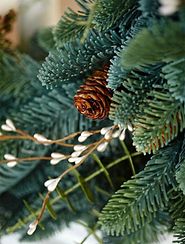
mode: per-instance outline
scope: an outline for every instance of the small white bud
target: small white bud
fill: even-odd
[[[52,154],[51,152],[51,157],[54,159],[64,158],[67,156],[65,155],[60,153],[54,152]]]
[[[85,137],[89,137],[89,136],[93,135],[93,133],[88,131],[83,131],[81,134],[81,136]]]
[[[2,130],[7,131],[16,131],[16,129],[14,123],[9,119],[7,119],[6,122],[6,124],[3,124],[1,127]]]
[[[28,235],[32,235],[35,231],[37,227],[38,223],[37,219],[36,221],[32,222],[29,226],[29,228],[27,232]]]
[[[12,168],[16,166],[17,165],[17,161],[11,161],[7,163],[7,166],[10,168]]]
[[[108,145],[108,142],[104,142],[102,143],[97,147],[97,151],[100,152],[104,152],[106,149]]]
[[[44,184],[44,186],[47,187],[47,188],[49,192],[53,192],[56,188],[60,180],[60,177],[58,177],[53,179],[47,180]]]
[[[58,158],[60,159],[51,159],[50,162],[51,165],[55,165],[59,163],[62,159]]]
[[[51,154],[52,159],[50,161],[51,166],[52,165],[56,165],[57,164],[61,161],[67,158],[67,156],[63,154],[59,153],[55,153],[55,152]]]
[[[77,159],[77,157],[72,157],[67,160],[71,163],[76,161]]]
[[[88,148],[86,147],[88,146],[82,145],[75,145],[74,147],[74,151],[83,151]]]
[[[72,163],[73,161],[76,165],[77,164],[83,160],[86,156],[81,156],[83,157],[72,157],[67,160]]]
[[[7,119],[6,121],[7,127],[8,125],[11,129],[12,127],[12,131],[16,131],[16,128],[13,122],[11,121],[13,120]]]
[[[1,129],[5,131],[12,131],[12,129],[8,126],[6,124],[2,124],[4,125],[1,125]]]
[[[129,131],[131,131],[132,133],[133,129],[133,128],[131,124],[129,123],[127,126]]]
[[[11,168],[12,167],[16,166],[17,164],[16,157],[14,155],[10,154],[5,154],[4,157],[6,160],[11,160],[7,162],[7,166]]]
[[[100,132],[102,134],[100,135],[105,135],[108,131],[112,129],[112,126],[108,127],[106,127],[102,128]]]
[[[80,153],[81,155],[82,151],[74,151],[71,155],[71,157],[76,157],[80,156]]]
[[[110,130],[108,131],[107,131],[104,137],[106,140],[110,140],[112,136],[112,131]]]
[[[77,164],[81,162],[83,160],[85,160],[83,159],[87,156],[84,156],[77,158],[75,162],[75,164]]]
[[[15,160],[16,158],[14,155],[10,154],[5,154],[4,157],[6,160]]]
[[[118,138],[120,135],[122,130],[120,129],[116,130],[114,133],[113,131],[112,138]]]
[[[84,142],[89,136],[93,135],[93,133],[88,131],[83,131],[79,137],[78,138],[79,143],[80,142]]]
[[[83,136],[79,136],[78,139],[79,142],[83,142],[89,137]]]
[[[44,136],[40,134],[34,134],[34,137],[38,142],[43,143],[45,144],[43,145],[49,145],[51,141],[51,140],[48,139]]]
[[[123,129],[119,137],[119,138],[122,142],[125,138],[126,133],[125,135],[125,133],[126,129]]]

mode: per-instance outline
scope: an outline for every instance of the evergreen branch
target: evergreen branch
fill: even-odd
[[[172,61],[185,56],[185,49],[184,45],[185,33],[180,23],[169,21],[164,22],[155,22],[151,28],[145,28],[138,33],[135,38],[130,41],[127,48],[123,50],[122,55],[122,61],[123,67],[130,69],[140,66],[152,64],[163,61],[167,62]]]
[[[110,28],[115,25],[118,20],[122,17],[123,17],[126,12],[134,5],[135,1],[133,0],[109,0],[108,2],[105,0],[98,0],[96,4],[96,5],[93,24],[94,22],[96,28],[100,30],[106,30]]]
[[[179,162],[177,166],[176,179],[179,184],[179,187],[182,191],[185,196],[185,181],[184,177],[185,173],[185,141],[184,139],[183,148],[182,146],[182,151],[179,156]],[[184,212],[185,210],[185,205],[184,207]]]
[[[86,38],[87,37],[90,30],[94,25],[93,23],[94,13],[96,6],[96,1],[92,0],[88,0],[82,1],[83,0],[79,0],[75,2],[77,2],[83,10],[76,12],[69,8],[67,12],[62,17],[56,26],[53,31],[54,38],[57,47],[62,47],[65,43],[71,41],[75,41],[78,37],[83,42]]]
[[[102,227],[102,230],[111,235],[125,235],[139,230],[143,227],[145,223],[150,223],[155,216],[157,211],[165,208],[168,204],[169,198],[167,194],[170,188],[176,188],[176,181],[174,176],[175,170],[175,166],[178,161],[178,155],[181,151],[182,143],[182,138],[179,138],[178,140],[172,143],[168,146],[164,148],[159,150],[151,159],[147,164],[144,170],[139,173],[130,180],[125,183],[121,186],[121,189],[117,191],[109,201],[102,211],[99,221]]]
[[[143,102],[143,107],[144,105],[143,113],[137,115],[134,121],[134,128],[135,128],[134,132],[133,143],[136,147],[138,151],[148,152],[149,154],[152,150],[154,152],[165,145],[166,145],[178,135],[178,133],[182,131],[185,127],[184,119],[185,113],[185,107],[183,103],[182,104],[177,100],[170,96],[168,89],[164,89],[163,86],[158,86],[154,90],[147,94],[147,98]]]
[[[173,191],[169,193],[170,199],[170,214],[172,218],[173,222],[173,232],[175,239],[173,242],[174,243],[178,243],[183,244],[185,239],[185,231],[184,227],[185,219],[185,198],[182,192],[183,191]],[[184,149],[184,144],[183,146],[183,151]]]
[[[28,87],[30,88],[30,82],[32,83],[36,81],[36,75],[38,71],[39,67],[39,64],[27,55],[21,55],[17,53],[16,56],[12,56],[4,53],[3,52],[0,58],[0,86],[1,96],[9,96],[14,97],[15,101],[14,102],[18,103],[19,99],[23,99],[30,94],[30,89],[28,89]]]
[[[123,17],[121,22],[119,25],[119,31],[121,36],[122,44],[122,45],[117,52],[116,50],[116,55],[111,61],[111,65],[109,71],[108,82],[108,86],[112,89],[116,89],[120,87],[126,78],[128,78],[128,74],[129,74],[128,70],[124,69],[123,68],[121,62],[122,53],[122,49],[126,48],[127,44],[131,39],[135,37],[135,36],[142,28],[146,26],[147,22],[147,18],[141,15],[140,11],[138,11],[135,7],[128,10],[128,11]]]
[[[105,64],[109,64],[110,60],[113,56],[116,48],[120,43],[120,39],[118,35],[114,31],[110,31],[105,33],[98,33],[93,31],[86,40],[82,44],[79,39],[74,42],[70,43],[66,43],[62,48],[54,52],[50,53],[46,60],[42,65],[42,67],[39,72],[38,77],[44,86],[53,88],[53,87],[65,84],[72,83],[76,84],[78,80],[84,80],[91,72],[97,68],[101,67]]]
[[[182,59],[172,62],[163,67],[162,71],[164,75],[164,78],[167,80],[171,94],[174,98],[180,100],[181,102],[185,102],[185,84],[184,86],[185,80],[185,58],[182,58]]]
[[[185,242],[185,216],[183,217],[178,217],[180,218],[176,220],[174,229],[172,230],[175,232],[174,237],[177,238],[177,239],[172,242],[175,243],[184,244]],[[185,214],[184,215],[185,210],[184,209],[183,214],[184,216]]]
[[[145,109],[146,97],[149,92],[153,89],[153,85],[164,83],[161,79],[160,74],[161,69],[161,65],[156,65],[152,67],[147,67],[139,69],[134,70],[127,74],[127,78],[124,79],[124,75],[119,90],[121,91],[115,91],[113,96],[110,110],[109,114],[109,118],[118,124],[125,126],[129,123],[134,121],[134,120],[138,115],[143,114],[143,110]],[[119,77],[117,74],[116,76],[119,81]],[[123,75],[123,71],[119,76]]]
[[[166,232],[169,225],[170,220],[169,215],[167,212],[158,211],[156,214],[156,218],[155,216],[150,223],[144,223],[143,227],[137,231],[133,233],[126,235],[118,237],[106,236],[103,238],[105,244],[107,243],[108,244],[136,244],[137,242],[146,244],[150,244],[154,242],[158,242],[160,238],[158,238]]]

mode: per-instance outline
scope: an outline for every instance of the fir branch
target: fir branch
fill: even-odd
[[[92,0],[86,0],[84,1],[80,0],[75,1],[79,4],[82,10],[78,11],[77,13],[71,9],[69,8],[67,12],[62,17],[56,26],[53,31],[54,38],[57,47],[62,47],[65,43],[71,41],[75,41],[78,37],[83,42],[86,38],[88,35],[89,31],[93,28],[94,24],[91,22],[93,22],[94,12],[96,5],[96,1]]]
[[[182,147],[182,151],[179,156],[179,162],[177,166],[176,179],[179,184],[179,187],[182,191],[185,196],[185,177],[184,179],[185,171],[185,139]],[[185,210],[185,205],[184,208]]]
[[[184,86],[185,80],[185,58],[182,58],[182,59],[174,61],[169,64],[165,65],[162,69],[163,75],[164,73],[164,78],[167,80],[171,94],[174,98],[180,100],[181,102],[185,102],[185,84]]]
[[[166,145],[178,135],[178,133],[182,131],[185,127],[184,119],[185,113],[185,107],[183,103],[181,103],[177,100],[170,96],[169,90],[160,85],[155,87],[155,89],[148,93],[146,98],[143,102],[144,110],[143,108],[143,113],[137,115],[133,123],[135,128],[134,132],[133,143],[136,147],[138,151],[148,152],[149,153],[154,152],[160,148]]]
[[[57,51],[50,53],[45,62],[43,63],[38,76],[43,85],[53,88],[53,87],[74,82],[75,84],[77,80],[82,80],[90,74],[94,70],[99,67],[109,63],[114,54],[116,47],[120,45],[120,39],[118,35],[113,31],[108,31],[110,32],[102,33],[92,32],[82,45],[79,39],[74,42],[70,43],[65,43],[62,49],[58,49]]]
[[[151,159],[147,164],[144,170],[122,185],[121,189],[117,191],[109,201],[102,211],[99,221],[102,227],[102,230],[111,235],[125,235],[140,230],[145,223],[150,223],[156,215],[156,212],[165,208],[168,204],[169,198],[167,194],[170,188],[176,188],[177,183],[176,182],[174,174],[175,172],[175,166],[178,161],[178,155],[181,151],[182,143],[182,138],[180,138],[163,149],[159,150]]]
[[[144,65],[153,64],[163,61],[167,62],[172,61],[185,56],[185,49],[184,45],[185,33],[181,24],[177,22],[168,21],[164,22],[154,22],[153,26],[149,28],[145,28],[138,33],[134,39],[130,41],[127,48],[123,50],[122,55],[122,61],[123,67],[130,69],[140,66]]]
[[[185,239],[185,231],[184,227],[185,219],[185,198],[183,193],[181,192],[183,191],[171,191],[169,195],[170,197],[170,214],[173,221],[173,229],[174,239],[173,243],[178,243],[183,244]],[[184,144],[183,146],[183,151],[184,149]]]
[[[109,114],[109,118],[117,124],[122,124],[120,125],[126,126],[134,121],[136,117],[143,113],[145,106],[147,94],[153,89],[153,85],[155,85],[163,82],[160,77],[161,65],[156,65],[152,67],[147,67],[139,69],[136,69],[127,74],[127,78],[124,79],[124,75],[119,90],[121,91],[115,91],[113,96],[110,110]],[[118,79],[118,84],[119,79],[115,69],[114,68],[114,74],[115,72]],[[120,77],[122,80],[121,75],[124,72],[120,73]],[[119,70],[118,73],[119,75]]]
[[[0,58],[0,63],[1,67],[0,72],[0,86],[1,96],[9,96],[14,97],[16,104],[20,98],[25,98],[30,93],[30,89],[27,87],[30,87],[30,83],[34,83],[38,82],[36,78],[36,74],[37,74],[39,68],[39,64],[30,57],[26,55],[22,55],[18,53],[15,54],[17,55],[10,55],[3,52],[1,57]]]
[[[111,244],[134,244],[139,243],[150,244],[154,242],[159,242],[161,235],[163,235],[167,232],[170,221],[171,220],[168,213],[166,212],[159,211],[156,213],[156,217],[149,223],[144,223],[144,225],[142,228],[135,232],[130,234],[118,237],[106,236],[103,239],[104,243]]]
[[[98,0],[96,4],[95,12],[94,17],[95,15],[93,23],[95,23],[95,28],[99,29],[100,30],[106,30],[110,28],[115,25],[119,18],[123,17],[126,12],[136,3],[134,0],[109,0],[108,2],[105,0]]]
[[[119,30],[121,37],[122,44],[120,48],[116,51],[116,55],[111,61],[111,65],[109,71],[108,82],[108,86],[112,89],[116,89],[121,86],[124,81],[128,76],[128,70],[124,69],[123,68],[121,63],[122,49],[126,48],[127,44],[130,40],[130,39],[134,38],[137,33],[144,27],[146,26],[147,22],[147,18],[141,15],[140,11],[134,8],[132,8],[123,16],[122,20],[119,25]]]

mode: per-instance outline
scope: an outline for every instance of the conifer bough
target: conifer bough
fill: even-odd
[[[5,34],[8,29],[3,24],[3,18],[0,19],[0,102],[1,106],[0,115],[2,134],[0,134],[0,158],[0,234],[21,231],[21,238],[32,240],[44,238],[51,235],[62,226],[78,219],[85,220],[83,224],[96,239],[97,243],[145,244],[157,241],[160,235],[172,231],[177,243],[185,244],[185,176],[185,130],[185,8],[183,0],[108,0],[75,0],[82,9],[77,12],[70,10],[64,14],[56,27],[49,27],[37,34],[39,44],[48,54],[45,60],[35,60],[27,55],[10,51]],[[103,240],[97,236],[96,230],[102,230]],[[46,91],[45,86],[51,89]],[[142,154],[154,154],[145,156]],[[87,236],[82,242],[86,242]]]

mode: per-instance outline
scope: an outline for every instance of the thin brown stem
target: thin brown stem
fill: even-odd
[[[51,192],[48,191],[43,201],[42,207],[40,212],[36,220],[37,222],[38,220],[38,224],[42,218],[43,215],[45,211],[49,198]]]
[[[1,135],[0,137],[0,141],[11,140],[17,140],[24,139],[22,140],[27,139],[27,136],[12,135]]]
[[[33,157],[21,158],[17,158],[9,160],[3,159],[5,160],[0,160],[0,164],[4,163],[8,163],[13,161],[20,162],[25,161],[29,161],[44,160],[50,160],[53,158],[51,157],[46,157],[42,156],[44,157],[40,156],[42,157],[38,156],[40,157]]]

